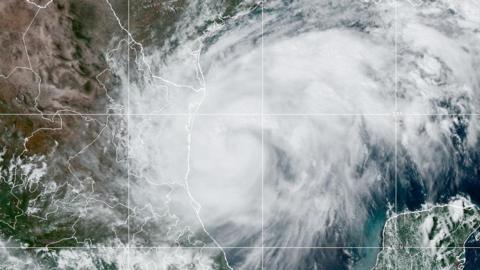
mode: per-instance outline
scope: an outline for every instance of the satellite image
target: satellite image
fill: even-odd
[[[355,270],[480,270],[480,0],[0,0],[0,270]]]

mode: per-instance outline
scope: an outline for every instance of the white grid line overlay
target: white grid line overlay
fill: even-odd
[[[407,113],[393,112],[391,113],[262,113],[196,113],[195,116],[203,117],[276,117],[290,117],[303,116],[307,117],[312,116],[312,117],[319,116],[347,116],[370,117],[376,117],[374,116],[383,117],[394,116],[398,118],[401,117],[422,117],[426,116],[439,117],[456,117],[471,116],[476,117],[480,116],[480,113]],[[52,117],[57,116],[73,116],[84,117],[89,116],[93,117],[98,116],[120,116],[127,117],[131,116],[150,117],[155,117],[188,116],[192,114],[186,113],[131,113],[94,113],[90,114],[84,113],[25,113],[0,113],[0,117],[13,116],[32,116],[44,117],[48,116]]]
[[[393,0],[394,8],[394,64],[394,103],[395,101],[394,108],[394,164],[394,197],[394,215],[396,215],[398,211],[398,119],[398,64],[397,60],[398,52],[398,42],[397,38],[398,32],[397,33],[398,19],[398,0]],[[394,268],[398,270],[398,256],[395,255],[395,263]],[[395,219],[394,227],[396,232],[398,232],[398,219]],[[394,253],[397,253],[398,251],[395,246]]]
[[[266,249],[270,250],[307,249],[388,249],[392,250],[407,249],[438,249],[438,247],[431,247],[421,246],[414,247],[412,246],[395,247],[366,246],[303,246],[295,246],[291,247],[273,246],[222,246],[222,249],[227,249],[231,250],[240,249]],[[96,249],[123,249],[128,248],[121,246],[93,246],[89,247],[81,246],[83,247],[67,246],[63,247],[59,246],[39,247],[19,247],[21,246],[14,247],[8,246],[6,247],[2,247],[2,249],[16,249],[20,250],[37,249],[55,250],[56,249],[83,249],[87,250]],[[201,250],[210,249],[214,249],[218,250],[219,248],[215,246],[196,247],[194,246],[191,247],[187,246],[132,246],[128,249],[183,249],[187,250],[190,249],[197,249]],[[454,246],[452,247],[448,247],[445,249],[465,249],[467,250],[480,249],[480,247]]]
[[[127,36],[128,40],[127,45],[127,81],[128,79],[127,86],[127,120],[127,151],[126,155],[127,159],[127,269],[130,269],[131,264],[130,251],[130,208],[131,210],[130,203],[130,115],[130,56],[130,44],[131,40],[130,31],[130,0],[127,0],[127,31],[128,35]]]
[[[264,2],[265,0],[261,1],[261,220],[261,248],[262,246],[261,253],[261,266],[262,270],[264,269],[264,260],[265,262],[264,253],[264,246],[265,248],[264,237]]]

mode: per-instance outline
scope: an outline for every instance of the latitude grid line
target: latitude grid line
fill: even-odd
[[[309,246],[262,246],[221,246],[221,248],[226,249],[281,249],[350,249],[436,249],[439,247],[417,246],[405,246],[397,248],[386,246],[385,247],[379,246]],[[28,247],[16,246],[4,246],[0,248],[1,249],[16,249],[20,250],[31,249],[81,249],[89,250],[94,249],[124,249],[129,247],[123,246],[93,246],[89,247],[83,246],[37,246],[39,247],[32,246]],[[201,249],[219,249],[219,247],[213,246],[198,247],[192,246],[130,246],[129,249]],[[447,247],[447,249],[480,249],[480,246],[454,246],[452,247]]]
[[[400,116],[409,117],[434,116],[454,117],[465,116],[480,116],[480,113],[404,113],[397,111],[398,112],[384,113],[310,113],[237,113],[195,113],[195,116],[204,117],[259,117],[304,117],[313,116],[317,117],[338,116],[354,116],[377,117],[396,117]],[[93,116],[121,116],[126,117],[130,116],[151,117],[172,117],[189,116],[189,113],[0,113],[0,117],[15,116],[36,116],[40,117],[45,116],[75,116],[80,117]]]

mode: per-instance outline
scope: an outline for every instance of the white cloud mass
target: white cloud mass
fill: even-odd
[[[398,19],[395,21],[394,4],[387,1],[377,3],[341,1],[332,5],[322,1],[296,1],[286,4],[280,1],[268,1],[264,18],[264,43],[262,52],[260,16],[249,14],[227,21],[224,26],[212,26],[211,31],[193,42],[185,40],[179,48],[160,62],[162,51],[149,47],[145,60],[160,78],[134,89],[132,111],[178,114],[173,116],[154,116],[134,120],[130,130],[134,168],[140,175],[132,194],[133,201],[140,206],[150,205],[152,221],[159,224],[174,216],[179,222],[164,236],[174,240],[187,227],[195,233],[208,233],[212,246],[261,246],[262,204],[261,191],[263,187],[264,245],[285,247],[363,245],[362,227],[380,202],[393,204],[395,145],[416,166],[426,193],[433,198],[438,186],[435,173],[451,155],[459,122],[463,122],[467,136],[460,141],[465,148],[475,148],[478,124],[475,117],[426,116],[427,113],[473,113],[478,106],[479,60],[478,33],[474,32],[480,6],[472,1],[457,4],[444,1],[426,2],[416,7],[405,1],[398,4]],[[265,262],[272,269],[300,269],[310,249],[298,250],[281,257],[275,249],[265,249]],[[255,248],[234,265],[240,269],[253,269],[260,264]],[[395,141],[395,119],[397,119],[398,141]],[[396,88],[399,114],[394,114],[396,103]],[[447,16],[450,8],[456,15]],[[205,19],[197,16],[192,21]]]

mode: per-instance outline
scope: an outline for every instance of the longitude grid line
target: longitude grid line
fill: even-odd
[[[264,1],[267,0],[262,0],[261,5],[261,220],[261,269],[264,270],[264,246],[265,248],[264,241]]]
[[[126,155],[127,159],[127,269],[130,269],[130,262],[131,264],[130,257],[130,150],[129,152],[130,144],[130,133],[129,135],[130,127],[129,123],[130,121],[130,43],[131,39],[130,32],[130,0],[127,0],[127,31],[128,33],[127,52],[127,107],[127,151]]]
[[[394,8],[394,95],[395,93],[394,102],[395,102],[394,107],[394,162],[395,201],[394,204],[394,213],[396,216],[398,209],[398,119],[398,61],[397,57],[398,55],[398,42],[397,38],[398,33],[397,29],[398,19],[398,0],[393,0]],[[394,248],[395,260],[395,264],[394,269],[398,269],[398,255],[397,257],[398,250],[396,245]],[[398,231],[398,219],[395,219],[395,225],[394,223],[395,231],[395,235]]]

